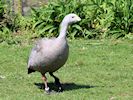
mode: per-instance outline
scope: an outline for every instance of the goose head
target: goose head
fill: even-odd
[[[78,15],[71,13],[67,15],[66,15],[60,25],[60,31],[59,38],[62,37],[60,38],[65,37],[66,39],[67,28],[70,24],[80,21],[81,19]]]
[[[69,24],[77,22],[81,20],[81,18],[77,15],[72,13],[67,15],[66,15],[63,20],[62,23],[67,24]]]

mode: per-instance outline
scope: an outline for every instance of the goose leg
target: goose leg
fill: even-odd
[[[47,92],[49,95],[50,91],[50,90],[47,83],[47,79],[45,75],[46,74],[42,74],[42,79],[44,82],[46,94]]]
[[[54,74],[50,72],[49,74],[55,79],[55,84],[56,84],[58,88],[58,92],[63,92],[63,89],[59,80],[59,78],[57,78],[57,77],[53,75]]]

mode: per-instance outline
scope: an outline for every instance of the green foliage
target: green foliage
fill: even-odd
[[[12,20],[9,16],[7,11],[7,7],[6,4],[5,4],[0,0],[0,42],[7,41],[5,40],[10,40],[11,36],[10,32],[11,34],[11,30],[9,29],[12,29]]]
[[[99,2],[98,4],[99,1],[96,2],[98,3],[95,3],[98,7],[98,11],[101,11],[99,12],[94,13],[96,16],[93,23],[94,23],[95,29],[101,29],[101,33],[105,33],[104,36],[115,36],[117,38],[123,37],[127,34],[131,32],[133,32],[132,30],[133,26],[133,2],[130,0],[118,0],[108,1],[100,0],[102,1],[101,5]],[[95,6],[94,10],[96,8]],[[99,3],[100,5],[98,5]]]
[[[0,1],[0,18],[4,17],[3,16],[3,14],[5,11],[4,12],[5,8],[4,10],[5,7],[1,0]]]
[[[105,0],[90,0],[92,1],[88,4],[91,6],[87,6],[85,9],[87,12],[86,16],[90,18],[90,27],[94,29],[97,33],[96,35],[98,36],[98,32],[103,39],[104,38],[110,36],[115,36],[117,38],[123,37],[130,32],[133,32],[132,30],[133,26],[133,1],[129,0],[115,0],[111,1]]]
[[[20,31],[21,29],[21,31],[30,29],[32,25],[31,22],[31,18],[26,16],[25,17],[19,14],[16,14],[14,17],[14,31]]]
[[[131,0],[121,0],[123,1],[119,0],[116,2],[115,2],[113,6],[115,11],[115,15],[114,20],[112,24],[112,30],[116,30],[120,33],[119,37],[121,36],[125,36],[127,34],[131,32],[132,34],[133,32],[133,1]]]
[[[18,33],[19,30],[23,31],[22,30],[30,29],[31,24],[29,16],[28,18],[22,16],[18,14],[12,15],[8,8],[6,7],[8,7],[4,2],[0,1],[0,43],[5,41],[6,42],[9,44],[16,44],[20,42],[20,40],[16,39],[14,34],[12,33]]]
[[[7,9],[7,5],[3,3],[0,0],[0,34],[2,34],[0,37],[1,37],[0,41],[6,41],[6,38],[14,37],[12,33],[20,31],[22,32],[26,30],[27,31],[29,30],[31,34],[25,35],[29,38],[46,37],[57,36],[59,32],[59,26],[64,16],[70,13],[75,13],[80,16],[82,20],[77,24],[72,25],[67,34],[69,38],[75,39],[75,37],[90,38],[94,38],[92,39],[99,38],[127,38],[132,39],[133,27],[133,0],[113,0],[111,1],[105,0],[57,0],[50,0],[47,4],[40,7],[35,8],[31,8],[31,15],[29,16],[15,15],[11,16]]]
[[[91,1],[83,0],[85,1],[69,0],[65,1],[65,0],[57,0],[53,2],[50,2],[42,7],[38,9],[36,9],[32,8],[33,26],[32,30],[36,30],[37,35],[42,37],[45,36],[53,36],[53,35],[57,36],[58,30],[59,25],[64,16],[69,13],[75,13],[79,15],[82,19],[82,21],[78,24],[72,26],[68,33],[68,36],[72,38],[78,37],[91,38],[105,38],[110,36],[114,36],[116,38],[124,37],[127,34],[131,32],[132,34],[133,30],[133,1],[129,0],[122,0],[124,1],[118,0],[109,1],[107,0],[89,0]]]

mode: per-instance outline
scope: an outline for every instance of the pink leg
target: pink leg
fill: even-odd
[[[42,80],[44,81],[45,89],[46,92],[49,93],[49,88],[47,84],[47,79],[45,75],[46,74],[42,74]]]

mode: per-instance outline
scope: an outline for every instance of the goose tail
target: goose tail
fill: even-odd
[[[29,67],[28,70],[28,74],[33,73],[31,72],[35,72],[35,70],[34,70]]]

